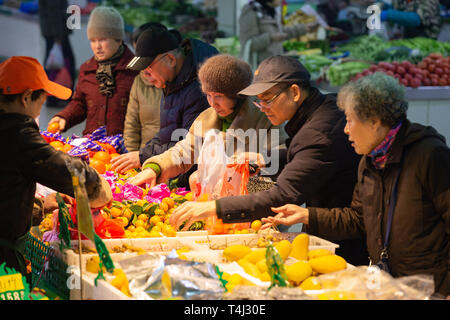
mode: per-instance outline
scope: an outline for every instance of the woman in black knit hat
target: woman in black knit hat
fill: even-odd
[[[283,145],[286,138],[284,130],[272,125],[265,115],[246,97],[239,96],[238,92],[250,84],[253,78],[252,71],[248,63],[229,55],[219,54],[208,59],[199,67],[198,76],[202,91],[206,96],[210,107],[199,115],[191,127],[186,137],[164,153],[146,160],[142,167],[143,171],[128,181],[133,184],[140,185],[147,183],[152,187],[158,183],[162,183],[187,171],[198,161],[192,157],[198,154],[199,144],[195,141],[201,141],[209,130],[214,129],[223,132],[223,136],[228,145],[229,141],[239,140],[239,132],[247,133],[251,130],[256,133],[256,140],[247,142],[244,150],[226,150],[228,157],[249,151],[248,148],[252,149],[264,145],[267,151],[257,149],[261,155],[279,145]],[[260,129],[266,129],[267,136],[259,136]],[[270,138],[273,131],[280,137],[276,140]],[[262,157],[258,156],[259,162],[262,162]],[[267,139],[261,143],[259,139]],[[270,129],[280,129],[275,131]]]

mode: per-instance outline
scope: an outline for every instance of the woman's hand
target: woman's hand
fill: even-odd
[[[130,169],[139,168],[141,167],[141,165],[139,157],[139,151],[133,151],[121,155],[116,157],[111,160],[112,168],[113,169],[117,171],[118,173],[122,174]]]
[[[150,168],[143,170],[135,176],[128,179],[127,182],[134,185],[139,186],[146,184],[148,184],[150,189],[154,187],[156,185],[157,177],[155,171]]]
[[[195,222],[203,220],[216,215],[216,206],[215,201],[204,201],[200,202],[190,201],[185,202],[174,210],[170,217],[169,222],[176,230],[186,221],[182,231],[188,230],[191,225]]]
[[[273,212],[278,213],[274,216],[269,216],[260,220],[265,224],[260,229],[265,229],[269,228],[274,225],[282,224],[285,225],[290,226],[294,224],[300,223],[309,224],[309,213],[308,209],[292,204],[288,204],[281,207],[276,208],[272,208]]]

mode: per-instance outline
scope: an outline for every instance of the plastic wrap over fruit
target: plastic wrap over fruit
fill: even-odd
[[[424,300],[428,299],[433,295],[434,289],[434,281],[432,275],[417,275],[404,277],[394,278],[389,274],[375,266],[359,266],[336,272],[321,275],[316,278],[322,289],[309,292],[316,298],[326,300],[344,299],[353,300]]]
[[[273,287],[270,291],[265,288],[256,286],[238,285],[233,290],[231,293],[227,293],[223,296],[225,300],[312,300],[313,298],[307,295],[306,295],[304,291],[298,288],[284,287]]]
[[[150,189],[148,193],[144,198],[146,200],[150,203],[161,203],[163,198],[170,197],[171,193],[169,187],[165,184],[161,184],[157,185],[151,189]]]
[[[225,291],[219,279],[214,264],[182,260],[178,258],[177,254],[173,251],[167,257],[160,255],[150,253],[124,259],[118,262],[120,266],[126,274],[129,281],[129,286],[130,292],[134,298],[141,300],[177,299],[188,300],[214,300],[221,299]]]

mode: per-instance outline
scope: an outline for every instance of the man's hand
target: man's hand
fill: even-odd
[[[141,165],[139,157],[139,151],[133,151],[121,155],[116,157],[111,160],[112,168],[113,169],[117,171],[118,173],[122,174],[130,169],[139,168],[141,167]]]
[[[56,193],[52,193],[43,199],[44,200],[43,205],[44,203],[44,212],[47,213],[59,208],[56,198]],[[70,208],[72,207],[74,203],[74,199],[73,198],[69,196],[64,194],[60,194],[67,207]]]
[[[264,218],[260,219],[264,224],[260,229],[266,229],[274,225],[282,224],[285,225],[290,226],[294,224],[300,223],[309,224],[309,213],[308,209],[292,204],[288,204],[281,207],[276,208],[272,208],[273,212],[277,213],[277,215]]]
[[[127,182],[134,185],[139,186],[143,185],[147,183],[148,184],[150,189],[154,187],[156,185],[157,177],[155,171],[150,168],[143,170],[135,176],[128,179]]]
[[[66,125],[66,120],[58,116],[55,116],[50,120],[48,124],[54,123],[55,122],[59,124],[59,131],[57,132],[60,132],[64,130]]]
[[[205,201],[203,202],[187,201],[175,209],[170,217],[169,222],[176,230],[186,221],[182,231],[187,231],[194,222],[204,220],[208,218],[216,215],[216,205],[215,201]]]
[[[240,163],[244,163],[247,159],[250,163],[254,163],[260,167],[260,168],[265,167],[265,162],[263,157],[262,154],[254,152],[243,152],[233,156],[233,162]]]

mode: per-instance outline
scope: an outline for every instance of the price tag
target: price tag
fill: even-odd
[[[6,263],[0,264],[0,300],[29,300],[29,287],[24,276],[13,269],[6,267]]]

